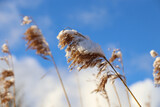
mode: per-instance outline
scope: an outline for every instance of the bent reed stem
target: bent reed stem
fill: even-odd
[[[65,96],[66,99],[69,107],[71,107],[71,105],[67,94],[65,88],[61,77],[57,66],[54,60],[54,58],[52,54],[50,56],[54,65],[56,69],[57,74],[59,79],[64,92]]]
[[[108,61],[106,57],[103,58],[108,62],[108,63],[112,69],[113,69],[115,73],[125,86],[131,95],[139,106],[140,107],[142,107],[134,95],[129,88],[125,82],[118,73],[110,62]]]

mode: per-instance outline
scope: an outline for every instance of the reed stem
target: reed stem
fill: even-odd
[[[51,55],[52,61],[56,69],[57,74],[61,84],[63,90],[65,95],[65,97],[67,101],[69,107],[71,107],[71,105],[67,94],[65,88],[61,77],[59,71],[55,62],[54,59],[53,55],[51,53],[50,57]]]
[[[134,99],[138,105],[140,107],[142,107],[134,95],[129,88],[125,82],[118,73],[113,66],[107,59],[105,56],[104,58],[108,63],[111,67],[115,73],[125,86],[126,88]]]
[[[114,83],[113,82],[113,87],[117,97],[119,104],[120,107],[122,107],[121,104],[120,100],[116,87]]]
[[[13,59],[11,53],[9,51],[9,55],[11,59],[11,63],[12,69],[14,73],[13,77],[14,75],[14,79],[13,90],[14,100],[13,98],[14,102],[13,100],[14,104],[14,107],[16,107],[16,94],[15,81],[15,74],[14,70]]]

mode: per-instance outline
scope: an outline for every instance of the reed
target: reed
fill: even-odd
[[[154,83],[156,87],[159,87],[160,85],[160,57],[158,53],[156,51],[152,50],[151,49],[150,54],[154,59],[155,57],[155,60],[153,64],[154,69],[153,70]]]
[[[13,63],[12,56],[7,43],[6,43],[2,45],[2,51],[5,55],[6,53],[6,56],[0,58],[0,60],[5,62],[7,64],[8,68],[3,69],[3,70],[0,74],[0,84],[1,82],[0,87],[1,85],[0,93],[1,105],[7,107],[9,107],[9,102],[12,102],[13,100],[13,106],[16,107],[16,98],[15,83],[15,79],[14,68]]]
[[[56,70],[56,72],[60,81],[61,85],[65,95],[65,97],[67,101],[69,107],[71,107],[71,106],[67,93],[65,88],[61,77],[57,66],[54,60],[54,58],[51,52],[48,44],[40,30],[37,25],[30,25],[32,26],[28,28],[24,34],[26,36],[22,39],[25,39],[27,41],[27,45],[26,43],[27,47],[28,45],[27,50],[29,49],[36,50],[36,54],[40,55],[43,59],[47,60],[51,60],[52,61],[54,66]],[[29,19],[28,17],[28,20],[24,20],[24,18],[22,22],[24,21],[28,21]]]
[[[67,63],[71,63],[69,67],[71,71],[72,70],[76,68],[80,71],[81,69],[85,69],[91,67],[91,68],[97,66],[99,72],[98,72],[97,76],[98,76],[104,71],[105,71],[108,66],[109,65],[113,70],[113,71],[122,82],[125,86],[128,91],[129,91],[131,95],[140,107],[142,107],[141,106],[138,101],[130,90],[125,82],[118,73],[110,62],[105,56],[102,50],[101,49],[100,45],[97,44],[93,42],[89,39],[89,37],[84,36],[75,30],[62,30],[57,37],[57,38],[59,41],[59,46],[62,50],[65,46],[66,48],[66,56],[68,59]]]

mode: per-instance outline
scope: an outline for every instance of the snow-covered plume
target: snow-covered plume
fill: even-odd
[[[61,48],[62,49],[65,47],[67,47],[65,51],[66,51],[66,56],[68,59],[68,63],[71,62],[72,62],[70,66],[69,67],[71,70],[75,68],[76,68],[80,71],[81,69],[85,69],[89,67],[93,67],[97,66],[99,68],[99,72],[102,72],[100,71],[105,70],[107,63],[105,60],[105,56],[99,44],[95,43],[89,39],[89,37],[84,36],[75,30],[62,30],[57,37],[57,38],[59,41],[59,45]]]
[[[92,41],[91,41],[89,37],[85,36],[82,35],[75,30],[62,30],[57,37],[57,39],[63,38],[63,37],[65,34],[72,35],[72,36],[74,39],[74,41],[79,41],[77,45],[78,46],[76,46],[80,53],[87,53],[85,54],[90,53],[98,53],[104,55],[104,54],[99,44],[95,43]],[[67,39],[67,36],[66,37]]]

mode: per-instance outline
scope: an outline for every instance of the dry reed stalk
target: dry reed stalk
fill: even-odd
[[[160,85],[160,58],[157,52],[153,50],[151,50],[150,53],[153,58],[155,58],[155,60],[153,64],[154,69],[153,70],[154,83],[156,87],[159,87]]]
[[[54,59],[53,55],[52,55],[48,44],[42,34],[40,29],[35,25],[32,25],[31,27],[27,29],[28,30],[24,33],[25,37],[23,38],[27,41],[27,45],[26,43],[27,47],[28,45],[27,50],[29,49],[36,50],[36,54],[40,55],[43,59],[48,60],[50,59],[46,56],[50,56],[50,57],[52,61],[54,66],[55,66],[56,72],[60,81],[61,85],[65,95],[65,97],[67,101],[69,107],[71,107],[71,105],[67,94],[65,88],[61,77],[59,71],[55,62]]]
[[[1,104],[4,104],[5,106],[6,107],[8,106],[9,102],[13,100],[13,103],[14,107],[16,107],[16,103],[15,96],[16,98],[15,85],[15,79],[13,63],[12,57],[11,53],[7,44],[3,44],[2,48],[2,52],[8,55],[4,57],[1,57],[0,60],[5,61],[9,68],[10,69],[6,69],[1,72],[0,76],[0,80],[2,84],[1,84],[2,86],[2,90],[4,90],[0,92]],[[11,93],[9,89],[11,89],[9,88],[13,87],[13,96]],[[9,57],[11,61],[11,65],[9,59]]]
[[[118,101],[120,107],[122,107],[121,104],[120,100],[116,87],[114,83],[113,82],[113,87],[117,97]]]
[[[71,71],[72,70],[76,68],[80,71],[81,69],[85,69],[90,67],[94,67],[97,66],[99,71],[97,75],[98,76],[104,71],[105,71],[108,65],[112,68],[114,72],[117,76],[122,82],[130,93],[138,105],[141,107],[141,106],[125,82],[118,73],[110,62],[111,61],[108,61],[103,52],[98,44],[92,42],[88,37],[84,36],[78,32],[74,30],[62,30],[57,37],[58,40],[59,38],[59,47],[60,45],[62,50],[65,47],[67,47],[65,51],[66,51],[66,56],[68,59],[68,63],[72,62],[71,63],[69,67]]]
[[[81,107],[83,107],[83,101],[82,97],[80,84],[79,79],[78,73],[77,72],[75,73],[77,82],[78,88],[80,99],[80,103]]]
[[[119,49],[113,49],[112,55],[110,59],[109,58],[110,63],[113,63],[117,58],[118,60],[121,64],[121,67],[124,79],[124,80],[126,84],[126,79],[125,75],[123,62],[121,50]],[[127,98],[129,103],[129,107],[131,107],[131,104],[129,96],[127,89],[124,90],[126,90]],[[118,97],[119,97],[119,96],[118,95]]]

